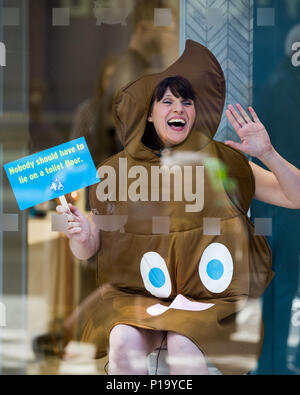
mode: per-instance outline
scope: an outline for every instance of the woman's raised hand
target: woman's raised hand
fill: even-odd
[[[66,208],[61,205],[56,206],[56,211],[60,214],[65,214],[67,218],[68,228],[66,232],[64,232],[68,238],[73,240],[81,244],[83,244],[87,242],[91,236],[91,230],[90,223],[87,218],[83,215],[77,207],[69,203],[68,205],[70,211]]]
[[[272,152],[273,148],[268,134],[264,126],[260,121],[257,115],[252,107],[249,107],[249,111],[252,117],[252,120],[250,117],[240,104],[237,104],[238,113],[232,105],[229,105],[226,114],[229,121],[242,142],[240,143],[229,140],[225,141],[226,144],[236,149],[240,150],[246,154],[261,160]]]

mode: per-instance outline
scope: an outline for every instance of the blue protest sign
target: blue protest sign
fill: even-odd
[[[93,160],[91,156],[84,137],[77,139],[26,157],[4,165],[5,170],[11,185],[20,209],[20,211],[35,205],[61,196],[66,194],[100,182]]]

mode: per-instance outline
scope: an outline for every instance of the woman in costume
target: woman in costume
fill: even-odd
[[[164,72],[144,77],[128,85],[119,92],[114,104],[115,121],[124,150],[103,163],[98,169],[101,182],[91,188],[90,199],[91,207],[98,213],[87,220],[76,207],[69,205],[72,215],[68,215],[70,245],[72,252],[80,259],[87,259],[97,253],[99,269],[99,290],[81,307],[78,317],[81,340],[95,344],[97,348],[96,358],[101,358],[109,352],[109,374],[147,374],[146,356],[165,341],[168,349],[168,361],[171,374],[207,374],[206,357],[224,374],[245,373],[254,367],[261,350],[263,335],[263,328],[258,299],[272,278],[270,251],[264,237],[257,234],[247,215],[253,197],[269,203],[296,209],[300,207],[300,172],[280,156],[271,145],[268,135],[253,109],[249,108],[252,118],[238,105],[238,112],[230,105],[225,113],[241,140],[241,144],[230,141],[225,144],[213,140],[221,119],[225,98],[225,79],[219,63],[208,49],[189,40],[183,56]],[[167,148],[167,159],[171,160],[175,177],[183,176],[183,184],[187,180],[190,187],[205,198],[195,206],[187,205],[188,192],[179,200],[175,190],[168,199],[154,193],[149,179],[153,169],[161,166]],[[271,171],[265,170],[251,163],[239,150],[262,161]],[[107,181],[112,172],[116,181],[114,189]],[[71,337],[73,325],[65,325]],[[161,176],[159,183],[160,191],[165,186]]]

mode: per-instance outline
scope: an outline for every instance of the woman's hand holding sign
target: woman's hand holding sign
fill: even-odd
[[[72,238],[80,243],[86,243],[90,236],[91,231],[90,228],[90,224],[86,217],[83,215],[77,207],[69,203],[68,205],[69,209],[63,207],[59,205],[56,209],[58,213],[65,214],[68,222],[68,229],[66,233],[65,231],[66,236],[70,239]]]
[[[68,226],[67,232],[64,232],[70,240],[70,247],[74,255],[79,259],[88,259],[94,255],[99,249],[100,243],[99,233],[92,219],[92,214],[91,213],[88,219],[84,216],[77,207],[69,203],[68,208],[61,205],[56,206],[56,211],[60,214],[66,215]]]

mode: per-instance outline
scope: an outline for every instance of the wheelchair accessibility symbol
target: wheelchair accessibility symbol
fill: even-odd
[[[50,190],[58,191],[62,191],[64,188],[63,184],[61,183],[59,179],[55,179],[52,183],[50,187]]]

